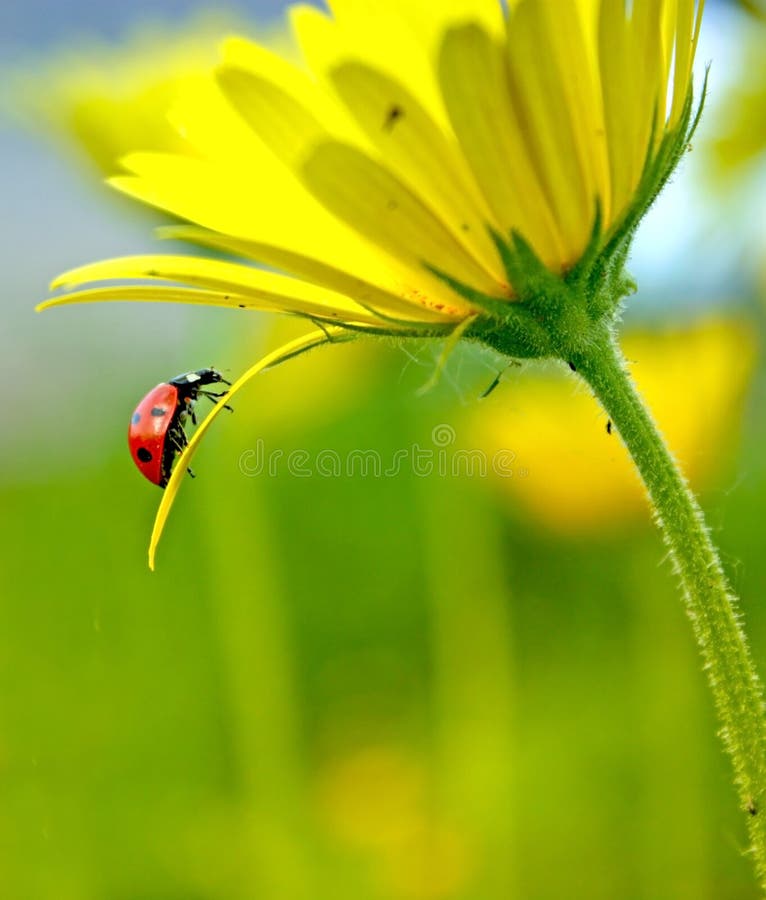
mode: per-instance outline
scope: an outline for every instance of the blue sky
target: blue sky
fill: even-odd
[[[287,5],[283,0],[240,0],[229,3],[206,3],[196,0],[130,0],[126,2],[111,2],[107,0],[1,0],[0,5],[0,45],[5,56],[17,56],[29,51],[63,43],[83,33],[116,40],[133,24],[149,18],[173,19],[186,16],[197,10],[223,9],[241,13],[243,17],[259,19],[277,16]]]

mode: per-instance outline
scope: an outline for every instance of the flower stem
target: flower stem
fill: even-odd
[[[766,737],[762,689],[750,653],[738,610],[736,597],[731,592],[701,510],[636,389],[614,338],[605,329],[587,349],[568,360],[595,394],[627,448],[641,476],[682,587],[686,607],[701,652],[720,723],[722,739],[733,764],[735,781],[749,830],[750,849],[762,887],[766,888]]]

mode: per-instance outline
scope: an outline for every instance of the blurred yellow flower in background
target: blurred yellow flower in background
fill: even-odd
[[[766,52],[766,24],[749,23],[740,55],[740,65],[745,77],[737,80],[721,105],[718,128],[711,142],[716,175],[728,180],[732,177],[740,177],[752,172],[752,167],[763,161],[766,150]]]
[[[740,6],[755,16],[766,19],[766,6],[762,0],[737,0]]]
[[[427,788],[424,768],[415,759],[394,747],[373,745],[334,755],[320,772],[317,793],[319,812],[329,831],[337,838],[347,843],[365,847],[377,847],[391,845],[408,839],[423,828],[426,811]]]
[[[509,448],[515,455],[512,477],[497,478],[494,483],[499,490],[543,527],[565,535],[586,535],[649,518],[643,489],[618,436],[591,396],[556,371],[544,373],[530,367],[525,373],[514,370],[513,379],[469,414],[469,434],[491,453],[494,448]],[[695,489],[703,488],[715,476],[739,435],[745,398],[755,366],[757,346],[754,331],[747,323],[712,317],[691,326],[661,331],[627,331],[624,337],[625,353],[639,388],[653,410],[658,423]]]
[[[190,147],[168,119],[169,110],[184,96],[194,95],[207,80],[217,57],[216,43],[234,27],[241,28],[243,24],[231,16],[208,12],[193,17],[181,27],[152,22],[137,28],[119,44],[80,40],[76,47],[62,50],[43,63],[30,60],[6,74],[5,103],[31,127],[75,150],[79,158],[83,151],[105,176],[120,172],[119,160],[127,154],[142,149],[178,153],[190,152]],[[278,42],[278,35],[269,31],[270,40]]]
[[[766,188],[763,181],[766,168],[766,27],[766,8],[749,6],[758,13],[764,21],[749,21],[739,34],[738,76],[719,104],[718,111],[719,126],[708,142],[708,170],[720,204],[729,204],[720,218],[733,218],[737,223],[739,232],[752,237],[753,245],[760,256],[760,292],[766,294],[766,242],[764,236],[766,221]]]
[[[329,835],[338,841],[358,851],[364,851],[376,872],[376,879],[386,890],[385,896],[403,900],[430,900],[461,896],[469,881],[472,870],[467,842],[457,831],[438,819],[429,800],[428,772],[424,764],[411,754],[386,744],[363,747],[332,759],[319,774],[317,797],[319,813]]]

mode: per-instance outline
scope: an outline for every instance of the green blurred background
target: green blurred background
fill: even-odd
[[[2,125],[4,311],[0,355],[5,387],[0,450],[0,893],[3,900],[559,900],[563,898],[733,900],[758,896],[743,848],[744,833],[688,623],[648,513],[626,516],[618,493],[601,527],[555,529],[490,478],[375,474],[298,477],[281,464],[275,477],[243,474],[240,457],[261,440],[267,452],[377,450],[385,462],[400,448],[434,447],[434,428],[448,424],[460,446],[512,449],[534,492],[536,453],[557,454],[557,446],[521,451],[511,430],[500,445],[484,445],[469,423],[497,369],[490,356],[458,351],[435,390],[418,393],[433,371],[438,348],[356,344],[313,353],[255,380],[208,436],[172,514],[154,575],[146,567],[146,546],[159,493],[134,470],[124,442],[129,413],[148,387],[178,372],[211,364],[237,373],[291,329],[255,315],[248,334],[230,312],[121,305],[64,309],[38,317],[31,310],[56,272],[94,258],[153,249],[151,216],[107,195],[79,152],[6,118]],[[628,326],[689,320],[716,309],[761,330],[766,252],[766,147],[728,155],[719,151],[766,120],[766,81],[741,62],[746,42],[763,49],[764,31],[731,6],[711,3],[700,60],[713,59],[713,98],[694,155],[644,227],[633,265],[643,290],[631,303]],[[704,506],[743,605],[756,657],[766,674],[766,555],[764,551],[766,375],[760,355],[745,397],[733,388],[723,441],[697,446],[712,472],[699,482]],[[14,60],[40,59],[87,29],[115,40],[149,11],[136,3],[108,17],[82,2],[59,25],[44,4],[11,1],[3,37]],[[536,400],[511,370],[485,408],[525,416]],[[585,451],[568,475],[600,490]],[[170,2],[153,5],[171,25],[189,10]],[[278,7],[239,8],[238,16],[264,19]],[[683,393],[676,400],[679,412],[707,400]],[[584,425],[603,437],[605,423],[593,413]],[[573,386],[561,378],[564,405]],[[574,430],[562,444],[585,440]]]

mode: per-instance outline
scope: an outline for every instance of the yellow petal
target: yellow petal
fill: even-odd
[[[470,22],[477,24],[491,36],[500,37],[504,27],[503,5],[495,0],[365,0],[330,0],[329,5],[340,28],[347,32],[349,44],[364,48],[363,56],[370,64],[407,84],[429,110],[437,115],[441,107],[434,75],[443,35],[450,28]]]
[[[255,308],[281,309],[287,312],[378,324],[380,320],[346,297],[311,283],[240,264],[191,256],[166,256],[153,255],[116,258],[73,269],[59,276],[51,285],[53,289],[115,279],[156,279],[200,286],[214,292],[225,292],[224,297],[231,296],[232,302],[228,305]],[[73,295],[65,295],[64,301]]]
[[[479,290],[496,295],[504,289],[470,257],[437,217],[387,169],[352,146],[330,141],[318,146],[303,165],[303,174],[306,184],[328,209],[368,239],[416,269],[428,264],[436,267]]]
[[[421,285],[421,289],[403,290],[403,296],[395,295],[349,273],[285,249],[236,238],[193,226],[162,226],[157,231],[159,237],[193,243],[262,262],[354,299],[364,308],[375,311],[382,317],[429,323],[449,322],[463,314],[463,306],[455,307],[456,296],[445,288],[442,282],[434,281],[434,292],[428,296],[424,291],[425,283]]]
[[[512,96],[530,158],[559,228],[563,245],[563,264],[567,265],[579,259],[591,235],[597,198],[603,190],[606,165],[596,163],[596,151],[603,148],[600,102],[592,80],[587,77],[588,54],[585,48],[583,28],[572,4],[537,0],[520,4],[508,22],[507,61]],[[586,71],[577,72],[568,67],[573,64]]]
[[[386,74],[361,63],[340,63],[328,73],[329,79],[387,168],[396,172],[399,178],[445,225],[458,243],[497,282],[504,282],[505,276],[495,247],[488,234],[488,225],[499,228],[455,145],[409,90]]]
[[[165,154],[133,154],[122,163],[137,175],[111,179],[110,184],[129,195],[220,233],[258,245],[268,252],[249,255],[264,263],[282,268],[284,259],[302,263],[299,268],[283,266],[300,277],[312,279],[312,271],[322,271],[326,277],[332,270],[348,273],[351,279],[371,285],[390,295],[411,299],[418,307],[462,309],[468,307],[437,279],[428,275],[420,264],[412,265],[388,255],[332,216],[283,168],[281,172],[270,168],[262,173],[263,183],[254,181],[252,176],[201,160]],[[322,280],[324,286],[346,293],[342,279],[332,283]],[[414,319],[419,314],[413,309],[410,314]]]
[[[349,59],[361,59],[377,70],[405,83],[423,106],[440,122],[444,122],[444,115],[427,49],[414,33],[404,25],[390,4],[366,0],[359,2],[344,0],[330,2],[332,19],[302,6],[291,12],[291,20],[303,53],[310,68],[321,78],[337,63],[339,52],[346,48],[357,48],[356,52],[347,55]],[[441,8],[441,3],[434,3],[430,7],[434,13]]]
[[[361,59],[358,39],[338,22],[310,7],[292,9],[292,20],[308,62],[312,69],[344,104],[358,127],[384,164],[394,170],[407,187],[443,220],[458,240],[496,280],[502,281],[504,277],[495,249],[487,233],[487,225],[493,224],[491,213],[472,177],[449,130],[444,112],[421,100],[413,85],[391,74],[388,67],[378,67],[377,60]]]
[[[194,90],[186,90],[177,97],[167,113],[168,120],[193,151],[186,154],[246,171],[254,167],[268,176],[270,168],[278,168],[278,162],[272,158],[247,125],[226,100],[211,71],[206,79],[200,81]],[[152,143],[134,144],[130,150],[149,148],[156,152],[164,148]]]
[[[676,39],[675,46],[674,79],[673,99],[669,122],[671,127],[677,123],[681,115],[683,109],[690,83],[692,65],[696,48],[704,2],[700,1],[699,6],[695,11],[695,0],[676,0],[678,6]]]
[[[336,216],[401,259],[413,259],[416,266],[423,260],[444,269],[443,261],[421,253],[416,245],[409,244],[409,237],[423,227],[430,234],[448,232],[437,216],[414,192],[362,150],[358,141],[351,144],[338,141],[300,97],[289,92],[281,85],[253,71],[225,66],[218,71],[219,84],[229,100],[253,129],[285,164],[296,171],[312,194]],[[380,209],[373,203],[366,204],[370,192],[380,193],[385,179],[384,209],[393,203],[406,205],[406,212],[418,217],[406,241],[379,241],[377,228],[370,234],[370,211],[377,217]],[[448,242],[450,255],[454,257],[450,271],[457,277],[468,281],[481,290],[496,290],[496,280],[481,270],[479,264],[471,260],[468,267],[456,268],[468,255],[458,239],[453,236]],[[330,172],[323,167],[343,163],[345,159],[352,168],[350,172],[339,171],[341,178],[349,183],[355,178],[370,178],[371,183],[355,184],[360,193],[353,205],[340,201],[336,193],[327,191]],[[458,233],[462,224],[458,213],[454,226]],[[472,269],[481,281],[467,276]],[[385,110],[380,127],[385,126]],[[342,159],[335,160],[336,153],[342,155]],[[398,216],[403,219],[404,208]]]
[[[278,87],[281,93],[293,99],[302,110],[309,111],[312,122],[308,129],[318,126],[324,133],[330,133],[345,140],[354,140],[361,137],[350,118],[332,94],[323,89],[307,72],[264,47],[242,38],[235,37],[226,41],[223,48],[223,63],[219,68],[219,73],[238,72],[251,76],[254,80]],[[290,150],[272,130],[281,120],[281,109],[269,108],[268,97],[263,97],[265,119],[262,126],[254,129],[267,145],[275,149],[279,158],[284,158],[284,152]],[[291,110],[285,117],[290,122]]]
[[[634,112],[638,90],[634,80],[633,68],[635,64],[634,50],[625,14],[624,0],[602,0],[599,27],[599,54],[602,76],[602,87],[612,189],[612,200],[613,218],[617,218],[629,203],[642,170],[637,162],[637,130],[640,125]]]
[[[640,117],[643,127],[638,130],[634,164],[640,167],[644,165],[650,136],[655,128],[655,148],[662,139],[664,122],[666,117],[666,98],[670,59],[662,29],[662,11],[665,0],[648,0],[634,6],[635,58],[634,84],[636,92],[636,115]]]
[[[187,446],[176,462],[158,508],[150,541],[148,554],[149,568],[154,571],[156,551],[170,511],[188,467],[204,435],[216,418],[225,408],[223,403],[216,404],[191,437]],[[305,351],[328,342],[328,333],[321,331],[315,331],[292,341],[264,357],[244,373],[230,388],[227,395],[227,402],[237,394],[250,380],[263,371]],[[333,342],[352,339],[349,334],[333,330],[330,334]]]
[[[543,194],[534,162],[523,138],[523,125],[511,101],[506,67],[501,46],[478,26],[469,25],[451,30],[445,37],[439,64],[440,84],[451,122],[474,176],[503,231],[519,230],[534,247],[543,260],[550,265],[560,264],[564,256],[564,248],[548,197]]]
[[[302,101],[284,88],[281,83],[272,81],[248,70],[228,66],[220,66],[217,72],[217,80],[225,96],[251,129],[269,148],[280,161],[291,170],[298,171],[303,160],[315,144],[324,140],[334,133],[325,127],[308,100]]]
[[[177,287],[116,284],[105,287],[93,288],[75,291],[58,296],[39,304],[35,310],[39,312],[54,307],[92,302],[165,302],[226,307],[240,307],[245,308],[249,305],[253,308],[275,310],[274,305],[261,305],[244,295]]]
[[[564,178],[577,176],[582,184],[582,197],[586,212],[585,218],[592,214],[594,198],[600,198],[602,215],[608,221],[610,217],[610,181],[603,108],[595,38],[596,20],[592,1],[585,10],[580,3],[562,3],[558,0],[539,0],[527,4],[509,21],[509,56],[523,65],[515,40],[525,40],[532,53],[545,60],[545,65],[530,66],[535,70],[534,92],[540,99],[551,142],[558,136],[558,156],[571,161],[568,177],[565,170]]]
[[[250,173],[199,159],[168,154],[136,153],[124,159],[121,164],[132,174],[109,179],[112,185],[123,192],[208,228],[252,240],[270,239],[269,243],[284,243],[294,249],[313,248],[313,255],[331,254],[330,258],[343,257],[348,250],[357,250],[359,239],[333,220],[284,168],[270,160],[254,157],[251,163],[257,168]],[[333,242],[341,245],[333,251]]]

